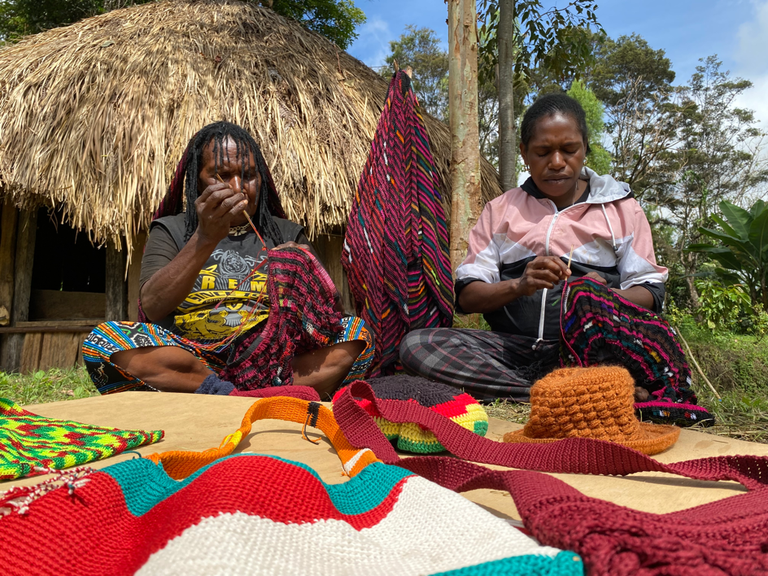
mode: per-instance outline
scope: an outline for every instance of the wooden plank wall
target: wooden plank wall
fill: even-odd
[[[0,326],[6,326],[10,324],[13,295],[14,277],[14,269],[16,246],[18,211],[7,199],[1,207],[2,213],[0,217]]]
[[[19,371],[23,374],[33,373],[39,370],[48,370],[52,368],[67,368],[75,366],[82,361],[81,354],[82,344],[88,333],[46,333],[34,332],[25,334]]]
[[[15,326],[20,322],[28,321],[29,305],[37,225],[37,210],[24,210],[19,213],[17,228],[14,273],[13,297],[11,313],[11,325]],[[24,338],[24,334],[9,334],[3,336],[2,346],[0,350],[0,364],[5,371],[18,371],[20,367]]]

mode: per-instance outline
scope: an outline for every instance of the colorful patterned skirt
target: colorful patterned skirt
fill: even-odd
[[[107,394],[129,390],[155,390],[152,387],[111,362],[111,355],[120,351],[148,347],[176,346],[190,352],[208,368],[219,375],[226,369],[232,343],[213,349],[177,335],[157,325],[147,323],[110,321],[101,324],[94,329],[85,340],[82,351],[85,365],[92,380],[101,394]],[[343,317],[341,321],[341,331],[337,333],[330,345],[353,341],[361,341],[365,343],[365,349],[357,358],[344,381],[344,385],[363,378],[373,358],[374,348],[372,336],[362,320],[356,317]]]

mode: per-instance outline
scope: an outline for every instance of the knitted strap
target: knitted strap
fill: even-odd
[[[768,457],[750,456],[728,456],[712,457],[669,464],[663,464],[635,450],[610,442],[585,438],[568,438],[549,444],[514,444],[498,442],[479,436],[429,409],[412,402],[377,399],[370,386],[363,381],[357,381],[344,390],[333,405],[333,415],[351,444],[359,448],[368,447],[386,464],[397,464],[412,470],[422,458],[409,458],[405,464],[367,412],[355,401],[355,397],[370,400],[383,418],[396,423],[413,422],[431,431],[448,452],[465,460],[514,468],[554,473],[569,473],[624,476],[632,473],[653,471],[673,474],[700,480],[734,480],[751,490],[768,485]],[[434,461],[446,457],[429,457],[423,466],[434,467],[440,464]],[[438,483],[447,487],[452,481],[449,476]]]
[[[199,452],[183,451],[171,451],[149,455],[148,459],[156,463],[161,463],[166,473],[171,477],[178,480],[188,477],[200,468],[211,463],[217,459],[232,454],[237,445],[250,433],[253,421],[267,419],[274,419],[291,421],[311,426],[322,430],[336,450],[345,471],[350,477],[357,475],[367,465],[378,460],[369,448],[357,449],[351,446],[337,424],[332,411],[317,402],[310,402],[294,398],[278,397],[262,399],[253,404],[246,413],[238,430],[224,438],[219,448]]]

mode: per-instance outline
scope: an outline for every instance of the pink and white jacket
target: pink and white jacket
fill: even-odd
[[[510,190],[487,204],[469,238],[468,255],[456,271],[456,300],[464,287],[475,280],[491,283],[520,277],[531,260],[540,255],[557,255],[566,262],[573,245],[571,269],[575,279],[595,270],[607,279],[608,287],[626,289],[639,284],[652,292],[656,312],[661,310],[664,297],[664,283],[668,276],[667,269],[656,264],[650,227],[643,211],[626,184],[585,168],[580,177],[590,183],[587,191],[577,203],[558,211],[556,205],[541,193],[530,178],[520,187]],[[494,331],[513,333],[545,340],[558,340],[559,334],[560,288],[549,290],[544,289],[529,297],[521,297],[499,310],[484,315]]]

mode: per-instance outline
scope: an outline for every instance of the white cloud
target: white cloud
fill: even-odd
[[[740,26],[737,35],[739,44],[735,58],[739,65],[740,72],[744,74],[768,74],[768,61],[765,56],[768,51],[768,0],[752,2],[755,9],[754,17]]]
[[[361,60],[370,67],[375,68],[386,64],[385,60],[389,53],[389,43],[393,38],[388,22],[377,16],[372,17],[374,18],[369,18],[358,30],[359,36],[349,49],[350,53]]]
[[[753,87],[742,94],[736,101],[736,105],[742,108],[750,109],[755,112],[755,116],[761,123],[762,130],[768,132],[768,73],[760,76],[747,77],[753,82]]]
[[[740,26],[737,34],[738,46],[735,56],[738,67],[735,75],[752,81],[753,87],[741,95],[735,103],[740,107],[754,110],[756,118],[760,121],[763,130],[768,131],[768,60],[766,56],[768,52],[768,0],[753,1],[754,10],[753,17]]]

